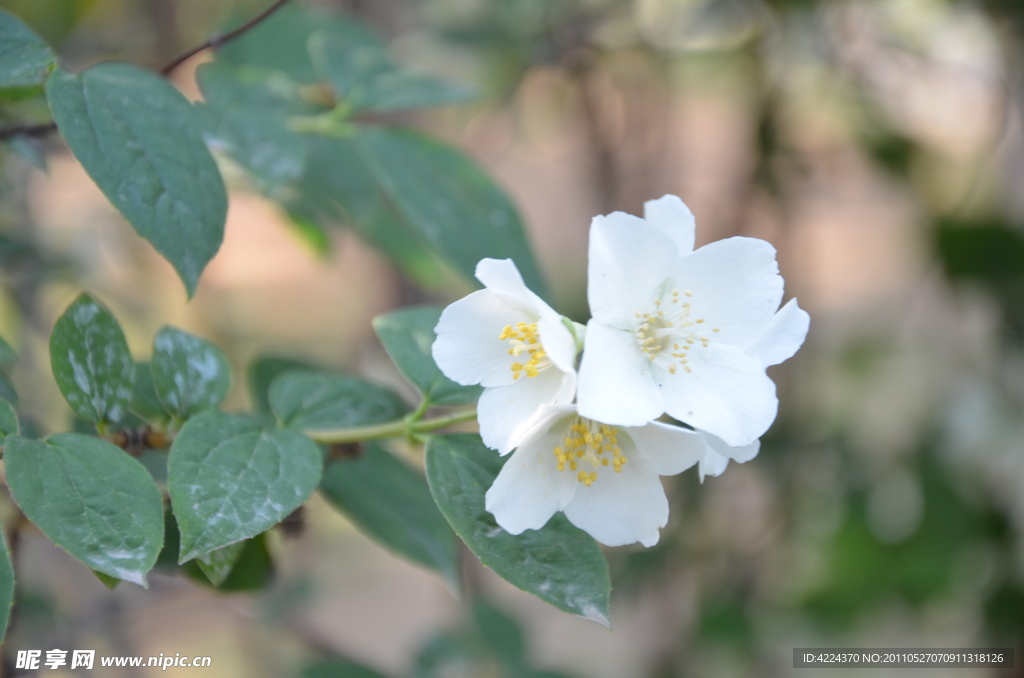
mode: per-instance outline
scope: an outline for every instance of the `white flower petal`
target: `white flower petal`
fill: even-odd
[[[623,329],[632,329],[634,322],[634,312],[651,306],[665,284],[667,277],[678,268],[680,257],[674,242],[668,235],[637,217],[618,212],[605,216],[598,216],[593,219],[590,232],[588,278],[588,298],[593,318],[606,325]]]
[[[753,238],[735,237],[708,244],[683,257],[673,279],[674,288],[691,292],[687,300],[691,305],[690,318],[706,320],[705,329],[718,328],[713,341],[727,343],[744,349],[750,346],[762,336],[779,306],[783,292],[783,281],[778,271],[774,248],[765,241]]]
[[[576,356],[575,343],[571,333],[561,321],[561,316],[537,295],[527,288],[513,261],[509,259],[481,259],[476,268],[476,277],[486,286],[488,291],[495,293],[510,307],[519,310],[538,323],[540,339],[545,351],[552,362],[563,372],[573,371]]]
[[[528,529],[538,529],[544,526],[554,513],[565,508],[577,490],[578,483],[571,475],[557,471],[553,450],[560,438],[560,429],[533,438],[519,447],[506,463],[485,496],[485,508],[494,515],[498,525],[511,534],[517,535]],[[551,424],[550,418],[546,423]]]
[[[548,306],[541,299],[526,286],[517,268],[511,259],[495,259],[485,258],[478,262],[475,272],[476,277],[490,291],[500,296],[508,305],[536,318],[539,314],[540,306]]]
[[[655,200],[647,201],[644,206],[644,219],[649,223],[659,228],[671,237],[676,243],[680,254],[684,255],[693,251],[695,240],[695,219],[691,211],[679,197],[672,195],[667,195]]]
[[[718,437],[703,431],[698,432],[704,437],[707,443],[707,454],[700,464],[699,470],[702,483],[706,475],[718,476],[725,470],[730,459],[734,460],[739,463],[744,463],[756,457],[760,448],[760,439],[748,445],[736,447],[731,447]]]
[[[664,402],[658,386],[651,374],[650,361],[636,346],[633,334],[627,331],[611,328],[592,320],[588,325],[585,346],[580,370],[577,398],[580,414],[593,420],[615,425],[638,426],[648,423],[664,412]]]
[[[706,434],[709,439],[709,445],[717,450],[722,454],[739,463],[744,463],[751,460],[756,457],[760,449],[760,440],[756,440],[752,443],[748,445],[738,446],[729,446],[722,440],[710,434]]]
[[[699,476],[702,483],[706,476],[718,476],[722,474],[727,467],[729,462],[729,458],[719,453],[708,445],[706,454],[699,464]]]
[[[809,328],[810,319],[808,314],[797,305],[795,297],[785,304],[773,317],[762,336],[746,351],[759,358],[766,367],[778,364],[792,357],[804,342]]]
[[[667,414],[694,427],[711,433],[721,438],[730,446],[748,445],[763,434],[775,419],[778,405],[774,384],[767,376],[759,360],[731,346],[713,343],[706,347],[690,350],[688,359],[692,372],[678,370],[675,375],[659,371]]]
[[[648,547],[656,544],[659,538],[659,529],[667,523],[669,506],[653,462],[631,445],[621,445],[622,439],[619,444],[628,460],[618,474],[606,468],[599,471],[597,480],[589,487],[580,484],[564,511],[570,521],[607,546],[618,546],[639,542]]]
[[[688,469],[701,460],[706,454],[707,446],[703,433],[659,422],[653,422],[643,427],[626,427],[622,429],[654,464],[659,475],[675,475]]]
[[[575,393],[576,377],[574,373],[564,373],[554,368],[548,368],[535,377],[522,377],[511,385],[485,389],[478,401],[477,414],[482,439],[487,446],[504,454],[512,450],[517,440],[522,437],[519,429],[535,415],[540,407],[546,405],[563,405],[571,402]]]
[[[562,321],[562,317],[556,312],[545,304],[538,321],[538,332],[541,343],[549,359],[557,369],[563,372],[575,372],[576,343],[572,334]]]
[[[511,364],[519,359],[508,353],[509,345],[504,341],[499,340],[504,327],[519,322],[532,322],[536,319],[507,305],[502,297],[488,290],[481,290],[470,294],[445,308],[435,329],[437,337],[432,347],[432,356],[445,376],[462,385],[481,384],[486,387],[503,386],[514,382]]]

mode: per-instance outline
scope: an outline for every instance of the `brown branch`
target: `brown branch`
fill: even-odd
[[[216,49],[241,36],[262,22],[291,0],[277,0],[273,4],[259,14],[237,28],[223,35],[216,34],[204,43],[191,49],[175,58],[160,69],[159,73],[166,78],[183,63],[197,54],[207,49]],[[55,122],[21,125],[0,129],[0,141],[8,139],[21,135],[31,137],[38,137],[45,136],[57,129]]]
[[[15,126],[8,128],[0,129],[0,140],[5,140],[20,135],[31,137],[37,137],[44,136],[56,130],[56,123],[50,122],[51,123],[30,124]]]
[[[244,24],[222,36],[216,34],[204,43],[179,56],[159,70],[162,75],[167,76],[183,63],[197,54],[209,48],[216,49],[242,35],[266,19],[283,6],[290,0],[277,0],[274,4]]]

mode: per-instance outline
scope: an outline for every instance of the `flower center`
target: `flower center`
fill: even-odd
[[[654,310],[647,312],[636,311],[637,324],[633,334],[638,347],[650,361],[656,361],[672,374],[676,374],[680,367],[689,374],[692,370],[688,362],[688,351],[697,347],[707,347],[710,340],[706,332],[700,326],[706,322],[704,318],[692,318],[690,298],[694,295],[689,289],[681,293],[676,289],[653,300]],[[720,328],[711,328],[711,332],[718,333]]]
[[[589,487],[597,480],[597,468],[612,466],[616,473],[620,472],[627,459],[618,445],[616,428],[578,416],[575,416],[561,444],[552,450],[557,460],[557,471],[577,471],[577,480]]]
[[[537,322],[529,323],[519,322],[514,326],[506,325],[498,338],[502,341],[506,341],[511,345],[507,353],[517,357],[525,354],[525,362],[516,361],[511,364],[510,368],[513,373],[513,379],[517,380],[525,373],[527,377],[537,377],[541,371],[552,365],[540,341]]]

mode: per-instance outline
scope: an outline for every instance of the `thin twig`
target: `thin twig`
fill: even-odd
[[[237,28],[223,35],[216,34],[202,44],[180,55],[168,63],[159,70],[160,74],[165,77],[169,75],[183,63],[200,52],[211,48],[216,49],[239,37],[266,19],[291,0],[277,0],[273,4],[259,14]],[[31,137],[46,136],[57,129],[55,122],[14,126],[9,128],[0,129],[0,141],[21,135]]]
[[[44,136],[56,130],[56,123],[50,122],[51,123],[30,124],[15,126],[0,130],[0,140],[4,140],[21,135],[29,137],[37,137]]]
[[[256,26],[270,16],[280,8],[289,2],[289,0],[277,0],[274,4],[244,24],[222,36],[215,34],[206,42],[179,56],[159,70],[162,75],[167,76],[183,63],[200,52],[210,48],[216,49],[238,37]]]

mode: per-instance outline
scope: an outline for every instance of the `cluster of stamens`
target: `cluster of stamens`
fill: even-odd
[[[577,416],[573,420],[561,444],[553,449],[558,471],[577,471],[577,480],[588,487],[596,481],[598,475],[596,470],[584,470],[579,467],[585,464],[592,468],[611,466],[616,473],[620,472],[627,459],[618,445],[616,428]]]
[[[650,312],[634,312],[638,321],[634,334],[637,345],[650,361],[657,359],[661,362],[667,362],[666,368],[672,374],[676,374],[680,367],[689,374],[692,370],[688,363],[688,352],[698,344],[706,348],[709,344],[708,334],[700,331],[686,331],[692,327],[702,325],[706,322],[704,318],[690,319],[691,311],[691,303],[685,300],[694,296],[692,291],[688,290],[681,293],[676,289],[672,289],[670,294],[654,300],[655,310]],[[711,332],[719,333],[720,329],[712,327]]]
[[[514,361],[510,367],[513,373],[513,379],[518,380],[524,373],[528,378],[538,376],[541,370],[551,364],[539,338],[537,323],[518,322],[515,326],[506,325],[498,339],[510,343],[509,354],[517,357],[525,353],[525,362]]]

